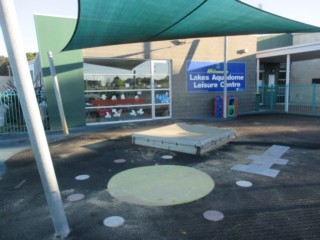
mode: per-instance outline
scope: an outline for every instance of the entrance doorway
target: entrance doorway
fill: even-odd
[[[284,104],[285,98],[285,92],[286,70],[285,63],[265,63],[260,65],[259,83],[260,103],[260,110],[273,110],[275,105]]]

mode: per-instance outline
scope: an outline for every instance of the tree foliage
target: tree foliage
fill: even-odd
[[[36,58],[37,54],[38,53],[26,53],[27,59],[29,61],[34,60]]]
[[[4,56],[0,56],[0,76],[9,76],[8,66],[10,66],[9,59],[9,58]],[[27,60],[30,61],[35,59],[37,54],[38,53],[26,53]]]
[[[113,81],[112,84],[113,84],[118,87],[126,86],[125,85],[125,81],[120,78],[121,77],[116,76]]]
[[[9,63],[8,58],[4,56],[0,56],[0,76],[8,76],[9,74],[8,69]]]

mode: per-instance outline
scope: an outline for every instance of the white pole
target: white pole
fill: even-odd
[[[61,96],[59,85],[54,63],[52,52],[49,51],[47,54],[48,54],[48,56],[50,67],[51,76],[53,81],[54,90],[56,98],[60,116],[61,122],[65,136],[69,134],[69,132],[65,115],[62,101]]]
[[[290,64],[290,56],[288,53],[287,57],[286,68],[286,77],[285,94],[285,112],[288,112],[289,110],[289,92],[290,76],[290,71],[291,73]]]
[[[49,149],[36,97],[26,57],[22,45],[22,38],[20,34],[20,30],[14,6],[14,1],[10,0],[0,0],[0,22],[12,70],[13,75],[16,81],[16,86],[18,93],[28,131],[31,144],[46,197],[56,233],[57,236],[62,237],[67,236],[70,232],[63,205]]]
[[[228,70],[227,66],[228,56],[228,38],[226,35],[224,38],[224,86],[223,103],[223,118],[227,118],[227,76]]]

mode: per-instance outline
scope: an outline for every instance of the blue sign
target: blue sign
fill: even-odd
[[[187,91],[191,93],[192,92],[222,92],[224,89],[224,62],[209,62],[187,61]],[[245,63],[237,63],[231,62],[227,64],[227,92],[245,91],[246,75],[246,68]]]

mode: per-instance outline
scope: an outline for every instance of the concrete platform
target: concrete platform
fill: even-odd
[[[136,133],[132,135],[132,140],[133,144],[157,148],[198,155],[202,155],[219,147],[229,142],[235,138],[235,131],[227,129],[207,126],[198,124],[194,125],[183,123],[178,123],[162,127],[154,128],[149,130]]]

